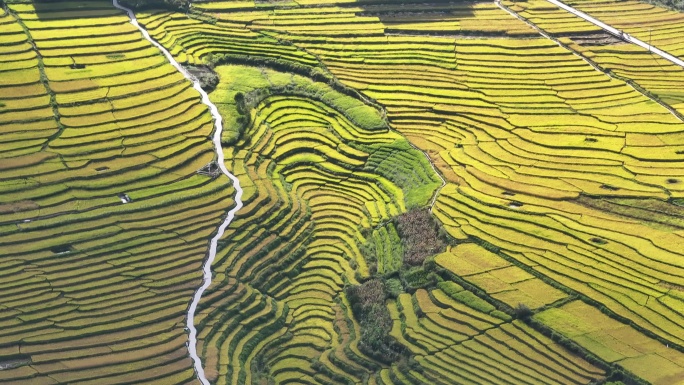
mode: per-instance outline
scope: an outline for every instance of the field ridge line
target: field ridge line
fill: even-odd
[[[50,143],[55,139],[61,136],[65,129],[65,127],[62,123],[55,92],[51,89],[47,75],[46,76],[45,66],[42,54],[36,45],[30,30],[26,25],[21,17],[4,2],[0,0],[0,9],[3,9],[8,16],[15,19],[18,24],[27,38],[27,43],[31,46],[31,50],[36,54],[37,66],[40,78],[39,82],[43,85],[50,100],[50,105],[57,128],[57,132],[49,136],[42,146],[42,151],[46,150]],[[60,159],[63,159],[60,154]]]
[[[604,67],[589,57],[562,42],[552,35],[541,28],[532,21],[522,16],[505,5],[501,3],[501,0],[495,0],[495,4],[501,9],[535,29],[540,35],[554,42],[561,47],[569,51],[583,60],[595,69],[609,77],[623,82],[641,94],[657,103],[667,110],[680,121],[684,122],[684,115],[665,102],[659,97],[643,87],[633,80],[617,74],[608,68]]]
[[[243,191],[237,177],[228,171],[224,163],[225,159],[221,142],[223,127],[223,121],[218,109],[210,100],[208,95],[201,87],[198,80],[194,77],[177,62],[169,51],[151,37],[147,30],[139,24],[133,11],[119,4],[119,0],[112,0],[113,6],[127,13],[131,24],[137,28],[142,33],[143,37],[160,50],[171,64],[187,79],[193,83],[193,87],[200,93],[202,102],[208,107],[214,120],[215,129],[212,141],[216,150],[218,165],[223,173],[231,180],[236,191],[234,199],[236,205],[229,210],[223,222],[218,228],[216,233],[210,242],[210,246],[207,257],[203,265],[203,285],[196,290],[187,313],[187,327],[189,331],[189,338],[188,347],[189,353],[194,363],[194,368],[198,378],[203,385],[211,385],[204,373],[201,360],[197,353],[197,331],[194,325],[194,316],[203,293],[211,285],[212,279],[211,266],[216,256],[218,241],[223,235],[227,227],[233,220],[237,211],[241,209],[243,205],[242,199]]]
[[[675,56],[670,54],[665,51],[658,48],[628,34],[585,13],[558,0],[545,0],[574,15],[599,27],[605,31],[625,41],[639,46],[679,66],[684,67],[684,61]]]

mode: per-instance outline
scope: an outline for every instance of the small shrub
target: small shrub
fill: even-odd
[[[517,318],[520,319],[525,322],[528,322],[533,313],[532,311],[527,305],[523,304],[518,304],[514,311]]]
[[[408,269],[403,269],[400,274],[403,285],[406,290],[413,291],[422,288],[430,287],[435,285],[437,281],[435,275],[426,271],[421,267],[413,267]]]
[[[390,298],[398,298],[398,297],[402,292],[403,294],[403,287],[400,280],[396,278],[390,278],[385,280],[385,286],[387,293]]]

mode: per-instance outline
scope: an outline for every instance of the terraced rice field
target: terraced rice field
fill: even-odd
[[[587,58],[600,67],[623,79],[632,81],[652,94],[681,114],[684,110],[684,97],[681,90],[684,83],[684,69],[642,48],[611,37],[592,24],[563,10],[544,0],[521,1],[502,3],[544,31],[555,37],[569,48]],[[675,55],[682,56],[680,35],[675,32],[682,23],[682,14],[638,2],[624,2],[570,2],[566,3],[645,41]]]
[[[218,384],[583,384],[617,381],[674,385],[684,382],[684,266],[681,262],[684,228],[684,123],[675,112],[684,109],[678,85],[682,74],[626,44],[594,45],[598,29],[542,0],[503,3],[524,22],[493,3],[302,1],[292,2],[210,1],[193,4],[191,14],[160,10],[135,11],[141,24],[182,63],[211,65],[221,81],[209,96],[223,116],[225,166],[241,180],[244,205],[219,241],[211,285],[202,296],[194,318],[198,333],[197,349],[208,382]],[[198,285],[209,239],[231,206],[234,190],[225,177],[212,178],[195,173],[214,159],[211,116],[188,81],[107,1],[10,4],[0,18],[0,120],[1,249],[1,292],[0,383],[184,383],[197,381],[186,351],[185,312]],[[680,15],[634,2],[581,2],[571,4],[593,15],[614,18],[647,9],[663,49],[676,53],[678,40],[668,34]],[[407,257],[407,220],[420,210],[429,210],[442,246],[417,263]],[[641,39],[645,23],[622,20],[623,28]]]
[[[435,260],[437,264],[478,287],[494,298],[512,307],[522,304],[534,309],[555,303],[567,298],[567,294],[551,286],[517,266],[489,251],[473,243],[467,243],[452,248],[446,252],[437,256]]]
[[[682,342],[680,298],[672,288],[682,285],[678,235],[658,224],[659,220],[645,221],[631,212],[636,199],[649,199],[655,202],[680,197],[681,164],[677,153],[682,122],[666,109],[619,78],[611,78],[553,41],[542,37],[520,39],[534,29],[487,4],[488,17],[506,19],[495,31],[466,37],[462,31],[433,37],[429,23],[413,25],[410,33],[398,34],[383,13],[391,6],[364,7],[294,8],[276,12],[258,9],[230,11],[226,3],[209,3],[201,6],[220,20],[246,20],[250,29],[291,41],[319,58],[341,82],[357,89],[386,107],[390,124],[430,156],[449,183],[440,193],[433,211],[456,239],[478,239],[492,245],[520,268],[523,274],[533,274],[566,289],[532,306],[545,306],[572,294],[588,298],[639,330],[678,345]],[[497,288],[489,275],[470,279],[477,286],[495,295]],[[317,16],[316,36],[298,26]],[[357,12],[372,18],[347,20],[346,13]],[[340,19],[326,24],[324,16],[340,15]]]
[[[576,301],[557,308],[549,309],[537,315],[538,319],[576,341],[608,362],[618,362],[625,367],[650,383],[657,384],[677,383],[681,381],[682,360],[680,354],[666,346],[637,332],[631,328],[610,318],[596,309],[581,302]]]
[[[600,1],[574,0],[567,3],[567,4],[589,14],[647,42],[678,57],[684,56],[684,43],[680,37],[684,31],[684,17],[682,13],[656,6],[635,1]]]
[[[393,334],[415,354],[424,371],[421,376],[408,372],[420,383],[521,383],[537,384],[542,383],[587,383],[600,377],[603,373],[580,360],[568,359],[567,352],[560,350],[547,338],[533,330],[522,322],[499,318],[485,312],[488,304],[481,304],[479,309],[468,306],[457,300],[460,288],[454,284],[444,284],[444,290],[436,289],[429,292],[422,289],[413,294],[403,294],[395,301],[391,301],[388,305],[394,320]],[[422,316],[416,315],[415,308],[421,312]]]
[[[2,13],[3,63],[0,88],[2,131],[0,174],[0,237],[1,263],[0,362],[10,367],[0,370],[2,384],[103,383],[183,383],[193,381],[194,373],[187,352],[184,324],[188,301],[201,281],[200,267],[207,249],[207,239],[231,204],[232,186],[223,178],[214,179],[196,174],[196,170],[213,160],[214,151],[208,137],[213,130],[212,120],[195,91],[109,2],[41,4],[40,16],[32,4],[12,4]],[[86,66],[81,70],[68,67],[73,62]]]
[[[329,86],[285,73],[246,67],[231,66],[218,69],[227,86],[212,94],[216,103],[232,101],[237,92],[247,93],[273,86],[294,90],[288,95],[271,95],[258,102],[249,127],[227,156],[227,163],[240,179],[245,191],[245,207],[222,241],[226,245],[219,254],[214,267],[219,277],[207,296],[200,314],[202,349],[206,356],[210,379],[220,383],[251,382],[255,361],[268,368],[276,382],[283,383],[298,378],[309,381],[342,382],[359,376],[359,362],[370,361],[358,349],[350,335],[356,326],[342,291],[343,285],[357,283],[354,270],[367,277],[367,268],[357,246],[361,228],[367,228],[405,211],[408,205],[425,205],[439,183],[423,155],[397,134],[388,130],[377,111],[352,98],[336,93]],[[348,118],[342,114],[359,108],[365,117],[376,117],[364,125]],[[415,167],[412,179],[396,180],[402,169]],[[305,97],[307,88],[327,97],[320,101]],[[427,186],[427,195],[411,196]],[[325,369],[316,370],[314,363]],[[382,166],[391,162],[392,168]]]
[[[350,305],[341,288],[368,276],[368,269],[357,245],[363,241],[364,228],[370,228],[414,206],[424,206],[440,183],[422,155],[397,134],[387,130],[376,111],[354,99],[338,94],[327,85],[289,74],[250,67],[232,66],[216,68],[223,81],[212,98],[228,114],[237,93],[256,94],[259,88],[286,89],[289,96],[274,94],[257,103],[251,123],[240,140],[229,150],[227,161],[245,189],[245,208],[222,241],[224,245],[214,266],[217,277],[204,300],[198,318],[201,327],[199,335],[209,381],[220,383],[251,383],[269,377],[277,383],[353,383],[370,381],[374,383],[445,381],[443,365],[451,365],[456,356],[434,358],[435,349],[421,350],[399,332],[406,316],[399,314],[393,302],[388,303],[390,314],[395,314],[395,324],[392,334],[412,352],[420,352],[427,361],[418,360],[421,369],[417,371],[394,365],[386,367],[358,349],[359,326],[350,311]],[[488,362],[494,372],[497,360],[511,367],[505,372],[531,383],[541,372],[545,383],[578,383],[603,376],[603,372],[580,359],[567,359],[568,352],[523,325],[512,326],[509,315],[487,308],[494,316],[442,296],[448,316],[462,317],[452,327],[454,353],[461,350],[460,343],[502,323],[522,344],[519,349],[537,354],[522,362],[501,357]],[[356,109],[366,110],[361,116],[377,116],[364,124],[344,116]],[[463,377],[476,382],[485,378],[509,381],[502,373]],[[409,166],[414,168],[410,179],[397,179]],[[318,95],[327,95],[320,101],[305,97],[314,89]],[[437,334],[451,326],[437,322]],[[472,371],[479,365],[475,360],[465,365]],[[456,316],[466,308],[472,315]],[[485,343],[475,349],[495,348]],[[472,328],[458,325],[472,323]]]

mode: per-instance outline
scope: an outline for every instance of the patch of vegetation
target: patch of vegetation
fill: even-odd
[[[402,188],[406,208],[410,210],[416,208],[424,207],[428,205],[437,189],[441,186],[442,182],[434,171],[422,159],[417,159],[409,164],[406,160],[407,153],[414,151],[408,141],[397,141],[394,143],[385,145],[381,148],[375,147],[368,160],[365,169],[369,172],[378,172],[398,186]]]
[[[372,273],[388,277],[399,278],[404,289],[411,291],[433,285],[437,280],[431,274],[434,263],[428,258],[444,251],[451,240],[447,233],[427,208],[416,208],[396,217],[372,230],[366,230],[364,236],[366,242],[358,246]]]
[[[446,239],[447,239],[446,233],[430,212],[429,209],[415,209],[396,217],[397,228],[404,245],[404,251],[403,262],[408,265],[413,266],[420,266],[428,257],[444,251],[447,245]]]
[[[682,12],[684,12],[684,0],[649,0],[648,2],[654,5],[665,7],[674,10]]]
[[[345,291],[354,315],[359,322],[361,329],[361,334],[358,346],[363,352],[380,361],[388,364],[399,360],[407,352],[405,348],[389,335],[393,324],[385,302],[388,297],[388,293],[384,282],[378,278],[373,278],[360,285],[348,286]]]
[[[359,246],[370,268],[373,277],[360,285],[346,287],[346,294],[352,306],[352,310],[361,327],[361,336],[359,346],[366,354],[386,363],[404,362],[410,355],[401,344],[388,334],[392,329],[392,321],[385,302],[389,298],[397,298],[400,294],[437,286],[442,279],[434,271],[435,264],[432,256],[445,250],[448,243],[446,234],[427,208],[418,208],[398,216],[367,233],[366,243]]]
[[[270,67],[280,69],[277,65],[272,66],[262,66],[258,68],[242,66],[223,66],[215,67],[220,78],[225,78],[224,83],[231,84],[231,88],[218,88],[211,98],[217,103],[223,105],[221,112],[225,120],[225,127],[223,141],[225,145],[233,145],[240,139],[251,122],[250,117],[251,111],[257,107],[260,102],[271,96],[281,95],[302,97],[323,103],[333,108],[355,124],[367,130],[374,131],[385,131],[389,129],[381,113],[376,106],[364,104],[355,93],[342,92],[343,88],[331,86],[330,82],[318,81],[321,76],[313,76],[314,72],[318,73],[316,68],[311,73],[304,71],[305,76],[274,70]],[[227,59],[222,55],[211,55],[210,59],[206,60],[206,66],[212,68]],[[289,70],[286,65],[283,70]]]
[[[217,73],[213,71],[213,69],[208,66],[204,66],[184,65],[183,67],[192,75],[198,80],[202,89],[207,92],[210,92],[214,90],[218,84],[220,79]]]
[[[476,289],[470,284],[468,291],[466,288],[451,280],[438,282],[437,287],[453,299],[479,311],[500,319],[505,321],[509,321],[513,318],[508,314],[500,310],[485,299],[488,298],[484,292],[475,291],[471,291],[471,289]],[[465,285],[468,282],[463,281]]]
[[[598,198],[586,196],[580,196],[577,201],[582,205],[606,212],[639,220],[642,223],[651,227],[668,229],[668,231],[675,231],[670,226],[680,229],[684,227],[684,200],[680,198],[675,198],[665,201],[654,199],[626,198],[620,198],[602,197]]]
[[[400,294],[404,292],[404,288],[400,279],[392,277],[384,280],[385,285],[385,289],[389,297],[396,299]]]
[[[404,252],[401,240],[396,230],[396,228],[392,222],[388,222],[377,228],[371,230],[365,236],[366,242],[360,245],[360,250],[366,261],[369,267],[371,274],[389,274],[397,271],[401,268],[403,255]]]
[[[313,80],[327,83],[334,86],[340,92],[343,88],[348,93],[352,92],[358,95],[358,93],[336,82],[333,77],[322,68],[276,58],[252,56],[250,55],[228,54],[218,54],[210,53],[202,57],[202,59],[206,65],[214,67],[222,65],[245,65],[251,67],[266,67],[280,72],[295,74],[309,78]]]
[[[515,313],[517,318],[527,322],[533,314],[532,310],[527,306],[524,304],[518,304],[514,310]]]
[[[412,292],[421,288],[426,288],[434,286],[437,282],[437,275],[422,267],[415,266],[413,267],[406,267],[400,271],[400,275],[401,281],[405,290],[409,292]]]

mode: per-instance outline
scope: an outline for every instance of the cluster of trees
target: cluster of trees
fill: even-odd
[[[361,333],[358,346],[366,354],[384,363],[393,363],[405,362],[412,355],[394,337],[390,336],[393,324],[386,302],[388,298],[395,298],[401,293],[414,291],[419,288],[428,288],[436,284],[437,278],[434,272],[434,261],[428,258],[445,250],[449,240],[445,232],[427,208],[417,208],[394,218],[391,224],[397,229],[401,244],[390,246],[401,250],[396,250],[401,256],[402,261],[398,271],[387,272],[383,275],[378,273],[374,266],[378,259],[377,250],[373,245],[374,241],[368,244],[361,245],[362,252],[369,265],[373,277],[358,285],[347,286],[345,290],[353,312],[361,327]]]
[[[656,5],[664,6],[668,8],[680,11],[684,11],[684,0],[651,0],[650,2]]]
[[[396,217],[397,227],[405,248],[403,261],[405,265],[416,266],[421,266],[427,257],[443,252],[446,248],[447,244],[446,240],[447,238],[446,233],[431,214],[429,209],[415,209]]]
[[[195,77],[199,82],[202,89],[207,92],[210,92],[214,90],[218,84],[220,80],[218,75],[211,67],[205,66],[183,65],[183,67]]]
[[[387,309],[385,302],[388,296],[383,281],[378,278],[373,278],[359,285],[346,287],[346,294],[352,307],[352,312],[359,322],[361,331],[358,347],[365,353],[381,362],[390,363],[394,362],[407,353],[405,348],[389,335],[392,328],[393,322]]]

